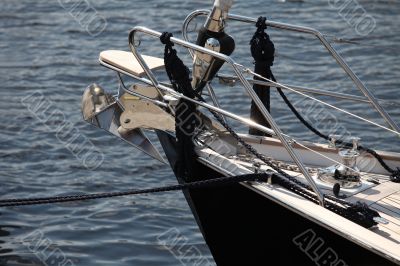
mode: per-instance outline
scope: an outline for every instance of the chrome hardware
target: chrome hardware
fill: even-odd
[[[386,219],[382,217],[378,216],[379,217],[374,217],[373,220],[378,223],[380,224],[384,224],[385,225],[389,224],[389,221]]]
[[[340,135],[329,135],[329,147],[334,148],[340,148],[341,145],[336,145],[336,144],[338,140],[353,144],[352,150],[357,151],[358,149],[360,138],[358,137],[344,137]]]
[[[360,139],[359,137],[354,137],[350,140],[352,140],[353,146],[353,150],[356,150],[357,152],[358,148]]]
[[[233,4],[233,0],[215,0],[213,8],[208,17],[204,25],[198,34],[196,44],[202,46],[207,49],[218,53],[222,53],[228,55],[232,53],[235,47],[233,38],[228,35],[224,32],[225,22],[229,10]],[[203,89],[207,82],[211,80],[224,63],[220,60],[218,60],[209,53],[202,53],[199,51],[194,51],[193,56],[194,61],[193,68],[193,76],[192,87],[200,92]]]
[[[206,21],[205,26],[208,30],[215,32],[219,32],[223,31],[228,14],[229,10],[232,6],[233,4],[233,0],[215,0],[213,8]]]
[[[213,51],[219,52],[220,48],[220,45],[218,40],[214,38],[211,38],[207,39],[205,48],[209,49]]]
[[[192,84],[193,88],[197,88],[200,83],[204,80],[208,80],[209,79],[210,71],[215,60],[213,56],[209,54],[198,52],[196,52],[195,55],[194,59],[193,72],[193,79]],[[205,48],[207,49],[215,52],[219,52],[220,50],[220,46],[219,41],[214,38],[210,38],[206,40]]]
[[[329,147],[332,148],[336,148],[336,141],[338,136],[336,135],[329,135]]]
[[[318,178],[328,183],[333,184],[338,183],[341,187],[346,188],[352,188],[361,186],[360,177],[360,171],[357,166],[357,158],[361,155],[358,151],[358,145],[360,140],[361,139],[357,137],[345,138],[345,142],[352,142],[353,145],[351,149],[340,149],[338,153],[341,159],[342,164],[337,164],[323,169],[319,169],[318,174]],[[336,148],[337,144],[337,140],[342,139],[341,136],[335,135],[330,135],[330,147]]]
[[[88,86],[83,95],[82,99],[81,108],[83,117],[85,121],[87,121],[91,120],[96,112],[99,112],[104,109],[110,104],[115,101],[111,95],[105,93],[104,89],[95,83]]]
[[[338,171],[341,176],[346,176],[355,177],[355,176],[359,177],[360,175],[359,169],[356,165],[357,161],[356,161],[360,154],[357,150],[351,149],[347,149],[339,151],[339,156],[341,157],[343,165],[337,165],[339,166],[335,169]]]
[[[337,183],[342,187],[345,188],[356,188],[361,186],[361,183],[359,178],[359,174],[354,176],[348,176],[338,175],[339,171],[338,170],[338,165],[334,165],[326,168],[320,169],[318,171],[318,178],[323,181],[325,182],[333,185]]]
[[[260,162],[254,162],[253,165],[254,173],[256,173],[256,174],[261,172],[261,166],[262,166]]]
[[[125,141],[136,148],[142,151],[161,162],[166,163],[165,161],[158,151],[146,136],[142,129],[138,128],[129,130],[121,127],[120,120],[121,115],[123,112],[121,104],[116,101],[114,97],[104,91],[101,87],[96,84],[91,84],[84,92],[81,105],[83,117],[85,121],[112,134]]]

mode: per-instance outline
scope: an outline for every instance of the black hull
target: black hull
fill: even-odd
[[[307,219],[240,184],[235,184],[223,187],[195,189],[184,191],[185,196],[217,265],[303,265],[335,265],[339,266],[350,265],[370,266],[385,265],[396,265],[388,260]],[[175,169],[176,159],[176,144],[174,138],[164,133],[158,133],[159,138],[170,162],[172,169]],[[201,174],[208,178],[214,178],[221,175],[217,172],[205,166],[201,166]]]

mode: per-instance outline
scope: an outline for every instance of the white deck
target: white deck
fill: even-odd
[[[99,60],[101,63],[105,63],[111,65],[117,69],[121,70],[138,77],[142,77],[145,73],[145,72],[133,54],[130,52],[115,50],[108,50],[100,53]],[[160,69],[164,67],[164,60],[160,58],[144,55],[143,54],[143,58],[147,65],[151,70],[155,70]]]
[[[363,184],[359,189],[340,190],[350,197],[345,200],[353,202],[359,201],[364,202],[379,213],[381,217],[387,220],[387,224],[379,224],[371,229],[367,229],[356,224],[340,216],[281,187],[274,185],[255,183],[244,183],[242,184],[283,206],[321,225],[374,252],[386,257],[389,255],[394,262],[400,264],[400,184],[391,182],[387,175],[376,173],[362,173]],[[251,163],[243,162],[236,159],[229,159],[219,154],[208,148],[203,148],[198,151],[201,158],[201,162],[227,175],[232,174],[236,175],[243,174],[252,173]],[[258,150],[277,151],[276,139],[273,146],[266,143],[258,142]],[[393,154],[385,154],[386,159],[390,158],[392,164],[400,165],[400,158],[396,158]],[[333,194],[332,189],[328,184],[320,187],[324,193]],[[299,178],[304,178],[301,173],[296,172],[286,171],[290,174]],[[380,181],[379,185],[366,181],[370,177]],[[325,149],[324,153],[335,155],[332,150],[322,146],[320,149]],[[234,173],[229,173],[220,169],[235,169]],[[286,154],[285,162],[290,161]],[[318,163],[312,163],[314,167]],[[262,169],[268,169],[264,165]],[[278,154],[274,153],[274,158]],[[233,164],[235,167],[228,166]],[[375,168],[380,171],[379,167]]]

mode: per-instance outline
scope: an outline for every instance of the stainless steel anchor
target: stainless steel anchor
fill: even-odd
[[[125,108],[120,100],[115,99],[115,97],[105,92],[105,90],[96,84],[92,84],[85,89],[82,99],[81,107],[84,120],[89,123],[114,135],[161,162],[166,163],[162,156],[145,134],[141,127],[135,127],[130,123],[130,127],[126,128],[121,126],[121,120],[128,121],[125,119],[135,119],[125,113]],[[147,127],[142,123],[139,125],[147,129],[152,129],[151,125]],[[136,98],[137,102],[143,104],[139,98]],[[148,106],[153,103],[144,103]]]

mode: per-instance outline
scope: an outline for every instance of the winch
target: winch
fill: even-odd
[[[343,140],[343,136],[334,135],[330,135],[330,147],[339,149],[338,154],[341,159],[341,164],[336,164],[332,166],[318,170],[318,178],[323,181],[329,183],[334,184],[338,183],[341,187],[346,188],[353,188],[361,186],[360,175],[360,171],[357,166],[357,159],[360,155],[358,148],[360,138],[356,137],[351,137],[346,139],[346,142],[350,142],[354,145],[350,148],[341,148],[336,142],[338,139]]]

